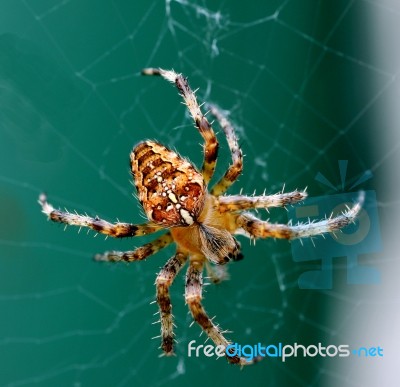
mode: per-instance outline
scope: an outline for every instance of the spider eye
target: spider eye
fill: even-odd
[[[206,190],[205,184],[202,176],[191,163],[181,157],[175,152],[154,141],[146,141],[136,145],[131,154],[131,167],[140,201],[149,220],[166,227],[179,226],[189,226],[195,222],[204,205]]]

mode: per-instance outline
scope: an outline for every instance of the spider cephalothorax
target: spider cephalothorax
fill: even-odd
[[[256,196],[235,195],[229,196],[223,195],[242,172],[242,155],[233,127],[216,106],[208,105],[211,114],[216,118],[225,134],[232,157],[232,162],[222,178],[208,191],[207,187],[215,169],[218,151],[218,141],[211,126],[199,107],[195,96],[185,77],[172,71],[151,68],[143,70],[143,75],[159,75],[176,85],[204,141],[204,159],[201,171],[175,152],[154,141],[145,141],[138,144],[131,153],[131,168],[140,201],[149,222],[144,224],[110,223],[97,217],[91,217],[54,209],[43,194],[38,198],[44,213],[53,221],[90,228],[98,232],[115,237],[131,237],[149,234],[164,229],[168,231],[152,241],[132,251],[111,251],[95,255],[95,259],[101,261],[141,261],[175,241],[176,252],[161,269],[156,280],[156,297],[159,308],[161,328],[161,347],[165,355],[174,354],[174,340],[172,310],[169,288],[181,268],[189,261],[185,285],[185,299],[194,319],[216,345],[227,348],[230,342],[225,337],[224,333],[206,313],[202,305],[202,274],[205,267],[212,281],[217,283],[226,278],[225,270],[215,270],[212,263],[221,267],[230,261],[241,259],[240,245],[233,235],[243,234],[251,238],[279,238],[290,239],[308,237],[336,231],[354,221],[361,207],[362,198],[353,208],[338,216],[316,222],[296,225],[277,224],[264,221],[245,211],[260,208],[281,207],[298,202],[306,198],[306,193],[302,191]],[[228,362],[245,365],[254,363],[258,358],[250,360],[227,353]]]

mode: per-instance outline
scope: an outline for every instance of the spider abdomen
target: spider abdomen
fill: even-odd
[[[154,141],[145,141],[138,144],[131,153],[131,168],[140,201],[149,220],[168,227],[177,226],[188,226],[194,223],[202,210],[206,194],[206,187],[202,176],[191,163],[184,159],[175,152]]]

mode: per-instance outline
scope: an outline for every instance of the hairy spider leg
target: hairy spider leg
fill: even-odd
[[[212,114],[217,120],[219,124],[224,131],[232,158],[232,164],[228,168],[224,175],[212,188],[210,193],[215,196],[219,196],[226,192],[229,187],[235,182],[242,172],[243,168],[243,156],[242,151],[238,143],[238,139],[231,123],[216,105],[212,104],[206,104]]]
[[[169,289],[177,275],[187,260],[187,254],[177,251],[175,255],[168,260],[159,273],[156,279],[156,297],[159,308],[161,328],[161,348],[167,356],[174,355],[174,340],[172,306],[170,296]]]
[[[219,144],[215,134],[211,126],[206,117],[202,114],[200,106],[198,104],[195,94],[191,89],[186,78],[179,74],[173,71],[169,71],[155,68],[147,68],[142,70],[143,75],[159,75],[170,82],[175,84],[185,103],[199,131],[205,142],[203,149],[204,157],[203,165],[201,170],[205,183],[208,184],[214,174],[218,153]]]
[[[47,215],[50,220],[57,222],[80,227],[87,227],[99,233],[116,238],[130,237],[148,235],[162,229],[162,227],[157,225],[148,223],[142,224],[135,224],[118,222],[116,223],[111,223],[96,217],[90,217],[86,215],[82,215],[65,211],[56,210],[49,202],[48,204],[46,195],[42,193],[39,197],[39,201],[38,201],[42,208],[42,212]]]
[[[169,231],[167,233],[140,247],[132,251],[107,251],[103,253],[95,255],[94,259],[98,261],[104,261],[117,262],[121,261],[128,262],[139,261],[145,259],[171,244],[174,240]]]
[[[250,236],[258,238],[272,238],[287,239],[306,238],[327,233],[333,233],[354,222],[361,209],[363,201],[363,197],[361,196],[358,202],[350,209],[340,215],[322,220],[314,222],[305,223],[296,225],[274,224],[267,221],[263,221],[249,213],[238,215],[236,219],[236,225],[246,231]]]
[[[201,303],[202,297],[202,288],[203,284],[202,275],[204,263],[204,256],[192,256],[189,265],[186,276],[185,291],[185,299],[193,318],[196,322],[213,342],[216,346],[221,345],[225,348],[232,343],[223,336],[224,332],[210,319]],[[244,365],[250,365],[260,360],[261,359],[255,358],[250,361],[236,355],[234,356],[225,356],[230,363]]]
[[[223,196],[218,197],[218,210],[220,213],[240,211],[252,209],[279,207],[284,207],[287,205],[294,204],[302,201],[307,198],[307,192],[297,190],[287,193],[279,193],[270,195],[250,196],[239,195]]]

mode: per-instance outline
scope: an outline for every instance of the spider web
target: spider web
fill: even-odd
[[[243,383],[303,386],[348,386],[399,385],[399,377],[395,370],[399,302],[395,286],[398,263],[397,225],[399,180],[395,170],[399,160],[400,141],[398,134],[399,62],[397,43],[400,8],[394,0],[311,1],[279,0],[253,4],[183,0],[147,1],[7,0],[0,4],[0,119],[1,194],[0,327],[1,386],[76,386],[189,385]],[[329,195],[341,185],[337,160],[348,160],[349,186],[369,171],[374,175],[361,188],[377,191],[383,252],[362,256],[362,264],[378,267],[382,278],[380,284],[349,286],[346,282],[346,258],[336,260],[333,290],[299,290],[298,277],[317,262],[293,262],[290,244],[285,241],[258,241],[255,246],[241,239],[245,259],[230,266],[230,281],[206,289],[204,305],[224,329],[235,331],[228,336],[240,344],[339,344],[384,348],[384,358],[291,358],[284,363],[273,357],[243,371],[207,356],[188,357],[187,346],[191,339],[202,345],[205,339],[187,313],[183,297],[183,276],[178,277],[171,291],[177,328],[177,357],[159,359],[159,341],[149,339],[159,334],[153,302],[155,274],[173,252],[170,248],[143,262],[127,265],[98,264],[91,261],[92,254],[112,249],[129,250],[149,240],[110,240],[47,223],[35,201],[44,188],[54,205],[112,220],[139,222],[144,220],[129,182],[128,155],[133,145],[148,137],[174,148],[199,166],[201,159],[200,138],[173,88],[161,79],[140,77],[140,69],[149,66],[169,67],[188,75],[193,88],[199,87],[198,98],[220,104],[235,124],[245,156],[244,174],[229,193],[270,193],[307,187],[311,196]],[[217,177],[221,176],[230,161],[226,143],[219,132],[221,147]],[[278,222],[288,222],[285,210],[258,213],[260,217]],[[314,179],[319,172],[332,184],[330,188]]]

